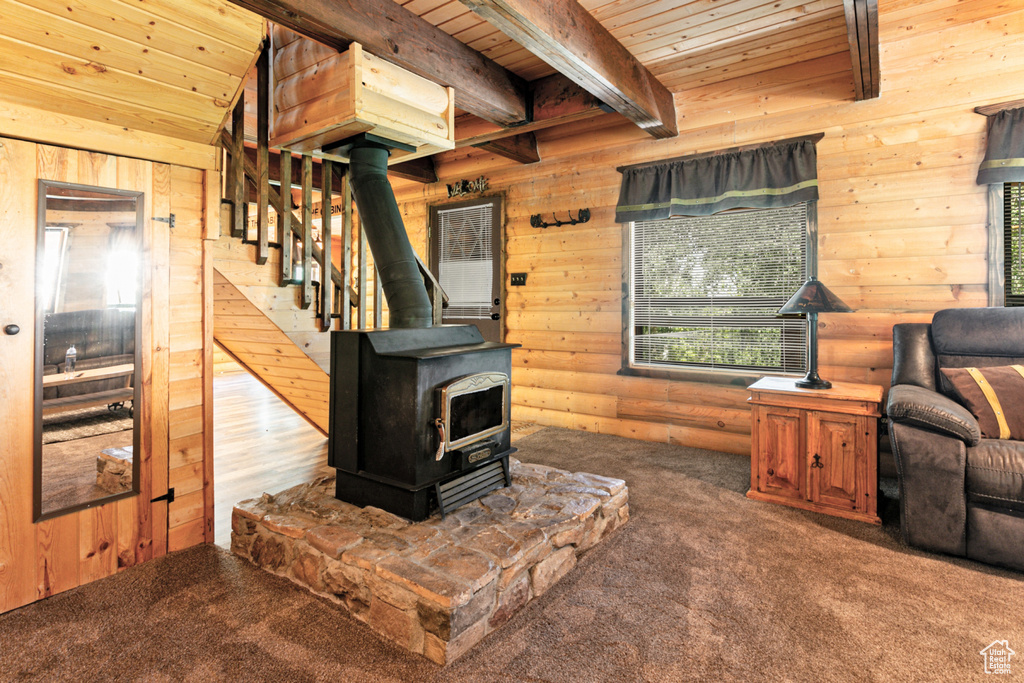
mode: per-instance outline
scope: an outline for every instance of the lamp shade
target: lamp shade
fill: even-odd
[[[853,310],[842,301],[821,282],[811,275],[789,300],[779,309],[778,313],[787,314],[849,312]]]
[[[818,376],[817,363],[817,314],[824,313],[852,312],[851,308],[844,303],[822,283],[811,275],[791,298],[779,310],[779,314],[806,314],[808,330],[807,342],[808,360],[808,372],[804,379],[796,381],[796,387],[807,389],[830,389],[831,383]]]

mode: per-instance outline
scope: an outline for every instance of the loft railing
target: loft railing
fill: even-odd
[[[352,196],[345,165],[324,159],[316,166],[311,155],[299,156],[299,182],[295,183],[293,164],[296,157],[289,151],[271,154],[269,142],[270,91],[269,72],[270,51],[266,41],[256,64],[257,102],[255,154],[246,146],[244,95],[232,111],[230,132],[222,130],[220,142],[229,155],[226,170],[225,202],[231,206],[231,235],[256,246],[255,262],[261,266],[269,260],[270,247],[281,249],[279,286],[297,285],[301,287],[300,305],[304,310],[314,305],[320,331],[335,329],[334,320],[340,320],[340,329],[382,327],[382,295],[379,276],[374,278],[375,286],[372,310],[368,310],[368,247],[361,226],[356,226],[357,240],[356,288],[352,283],[351,272],[353,241]],[[441,324],[441,312],[447,301],[447,296],[425,264],[417,258],[433,307],[433,324]],[[331,230],[333,198],[341,195],[343,222],[340,269],[333,264]],[[320,192],[322,247],[314,238],[313,213],[313,190]],[[250,241],[248,231],[248,213],[250,202],[256,206],[256,236]],[[276,242],[270,242],[270,208],[276,213]],[[301,190],[298,205],[293,201],[292,187],[297,184]],[[330,277],[314,277],[314,263],[321,274],[330,272]],[[273,169],[281,190],[270,183]],[[277,168],[271,169],[275,155]]]

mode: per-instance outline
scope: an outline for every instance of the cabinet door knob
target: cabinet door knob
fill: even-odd
[[[767,470],[767,474],[770,476],[774,476],[774,471],[772,468],[768,468]]]
[[[820,455],[813,455],[814,462],[810,464],[810,468],[824,468],[820,461]]]
[[[4,327],[4,333],[11,336],[16,335],[20,332],[20,327],[15,324],[9,324]]]

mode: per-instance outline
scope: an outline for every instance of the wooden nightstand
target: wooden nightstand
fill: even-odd
[[[880,524],[877,512],[877,421],[884,388],[876,385],[836,383],[828,390],[801,389],[795,386],[795,378],[766,377],[751,385],[752,427],[751,484],[747,497],[791,506],[846,518]]]

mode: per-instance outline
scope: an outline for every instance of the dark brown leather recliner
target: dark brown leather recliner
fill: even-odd
[[[1024,442],[983,438],[976,418],[957,401],[955,392],[939,368],[997,366],[1024,363],[1024,308],[982,308],[978,309],[947,309],[936,313],[931,324],[897,324],[893,330],[894,367],[887,409],[899,483],[901,530],[905,543],[924,549],[948,553],[1024,571]]]

